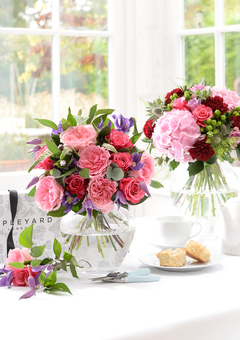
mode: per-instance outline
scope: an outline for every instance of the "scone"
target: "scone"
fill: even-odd
[[[172,267],[180,267],[184,265],[186,261],[186,252],[179,248],[178,248],[174,250],[170,249],[163,250],[156,254],[159,260],[161,266]]]
[[[204,263],[208,261],[210,257],[210,253],[206,248],[205,246],[195,241],[191,240],[182,248],[186,253],[187,255],[188,256],[200,262],[204,262]]]

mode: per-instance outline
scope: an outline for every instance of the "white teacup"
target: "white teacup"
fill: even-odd
[[[161,217],[157,217],[158,226],[159,234],[159,240],[160,244],[170,245],[175,246],[184,245],[190,239],[199,234],[202,229],[201,223],[196,222],[192,222],[190,218],[182,216],[163,216]],[[192,228],[196,223],[199,227],[199,229],[196,233],[192,233]]]

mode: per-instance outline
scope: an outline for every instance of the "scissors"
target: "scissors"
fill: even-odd
[[[141,268],[143,269],[138,269],[133,271],[127,272],[112,272],[103,277],[99,277],[91,279],[93,281],[97,281],[123,283],[144,282],[150,282],[159,281],[161,277],[160,275],[152,274],[150,274],[150,269],[148,268]]]

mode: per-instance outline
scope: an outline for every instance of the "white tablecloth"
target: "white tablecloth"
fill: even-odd
[[[153,340],[157,339],[168,340],[208,339],[213,340],[240,340],[240,257],[221,254],[222,262],[214,266],[191,272],[172,272],[151,268],[151,272],[162,276],[159,282],[145,283],[113,283],[91,282],[83,277],[79,280],[71,278],[71,274],[59,274],[59,281],[65,282],[74,295],[61,294],[61,296],[49,295],[40,291],[33,298],[18,301],[19,296],[28,288],[13,287],[9,289],[0,287],[0,318],[2,334],[8,333],[11,337],[19,340],[29,338],[35,339],[52,338],[60,339],[107,340],[140,340],[144,339]],[[154,218],[148,218],[137,219],[137,229],[132,246],[120,269],[122,271],[145,267],[139,261],[140,256],[149,252],[158,252],[158,248],[147,243],[145,238],[154,222]],[[209,251],[220,252],[220,241],[210,241],[206,244]]]

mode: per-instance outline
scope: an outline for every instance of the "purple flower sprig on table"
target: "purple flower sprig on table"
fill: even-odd
[[[13,270],[7,269],[3,269],[5,268],[1,269],[0,268],[0,273],[4,273],[3,277],[1,278],[0,279],[0,287],[6,287],[6,285],[9,289],[10,288],[13,277],[13,272],[14,274]]]
[[[130,119],[126,118],[120,113],[119,115],[112,114],[111,116],[114,120],[114,124],[117,130],[124,132],[124,133],[129,132],[129,130],[134,124],[133,118],[131,117]]]

